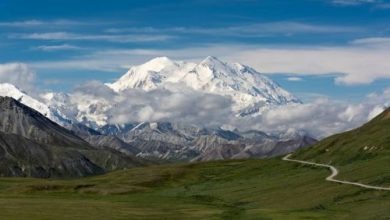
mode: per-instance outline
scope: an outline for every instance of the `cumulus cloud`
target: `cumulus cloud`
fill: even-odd
[[[237,124],[245,124],[252,127],[252,128],[270,132],[277,131],[286,131],[292,128],[298,130],[303,130],[316,137],[321,138],[357,127],[370,120],[379,114],[386,108],[390,106],[390,88],[380,93],[369,94],[362,102],[354,104],[336,101],[324,98],[320,98],[309,103],[304,104],[283,106],[276,107],[266,111],[261,115],[254,118],[244,118],[234,122]]]
[[[148,121],[150,122],[157,121],[184,122],[204,126],[215,126],[223,124],[233,113],[231,109],[232,103],[231,98],[199,92],[188,89],[183,89],[179,92],[176,92],[164,89],[159,89],[147,92],[136,90],[129,90],[124,94],[127,98],[123,102],[119,103],[117,108],[113,109],[111,122],[117,123],[129,121]]]
[[[164,88],[149,91],[145,91],[137,89],[130,89],[120,93],[115,92],[105,85],[96,81],[92,81],[76,88],[73,95],[74,99],[74,103],[90,103],[96,100],[99,100],[100,109],[93,109],[94,113],[106,109],[101,115],[109,115],[108,122],[114,124],[124,124],[134,122],[155,122],[159,121],[182,122],[204,126],[219,126],[228,122],[230,117],[234,115],[231,108],[233,104],[232,100],[228,97],[210,94],[192,90],[192,89],[178,85],[171,85],[169,90]],[[91,108],[85,110],[90,112]]]
[[[0,83],[10,83],[24,90],[31,90],[33,87],[32,82],[34,81],[35,77],[35,72],[30,69],[27,64],[21,63],[7,63],[3,64],[0,64]]]

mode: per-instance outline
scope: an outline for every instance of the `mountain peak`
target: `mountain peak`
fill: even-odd
[[[167,57],[163,56],[161,57],[157,57],[153,59],[152,59],[145,63],[139,66],[145,68],[146,71],[156,71],[156,72],[160,71],[165,68],[169,66],[176,65],[174,64],[176,63]]]
[[[0,86],[0,90],[4,92],[2,92],[1,91],[0,96],[4,95],[5,90],[8,93],[19,94],[23,92],[21,90],[14,85],[9,83],[1,83]]]
[[[165,82],[176,82],[183,77],[183,75],[191,69],[195,64],[183,62],[177,62],[172,60],[167,57],[157,57],[143,64],[136,66],[131,67],[128,72],[115,82],[111,84],[105,84],[112,89],[117,92],[124,91],[124,90],[137,88],[138,89],[149,90],[156,89],[157,87]]]
[[[159,56],[161,57],[156,57],[148,61],[149,62],[154,61],[165,62],[169,61],[167,62],[172,62],[172,61],[169,57],[165,56]]]
[[[232,64],[222,61],[214,56],[208,56],[198,64],[182,62],[183,61],[173,61],[166,57],[158,57],[138,66],[134,66],[123,76],[117,81],[111,84],[106,84],[116,92],[123,91],[129,89],[140,89],[148,91],[162,87],[167,88],[173,83],[181,83],[193,89],[219,95],[232,97],[234,102],[234,110],[238,111],[251,109],[250,112],[260,112],[259,108],[265,103],[282,104],[295,103],[300,102],[293,95],[283,89],[276,83],[261,74],[251,67],[236,63]]]
[[[203,60],[206,61],[216,61],[223,62],[221,61],[217,58],[218,57],[213,56],[208,56]]]
[[[200,65],[204,65],[211,66],[220,65],[224,66],[227,64],[216,57],[214,56],[209,56],[204,59],[204,60],[200,62]]]

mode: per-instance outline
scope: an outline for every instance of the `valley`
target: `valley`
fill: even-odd
[[[390,220],[390,61],[390,0],[168,0],[134,1],[124,0],[0,0],[0,220]]]
[[[198,79],[204,84],[209,97],[216,93],[229,91],[227,96],[240,97],[243,93],[252,96],[252,109],[248,111],[247,107],[236,109],[234,119],[249,120],[265,109],[271,110],[280,105],[299,107],[302,103],[270,81],[248,67],[236,64],[230,65],[210,56],[198,65],[174,62],[166,58],[157,58],[141,66],[134,67],[115,84],[99,85],[92,89],[103,89],[103,95],[91,96],[76,92],[72,94],[50,94],[41,99],[34,99],[11,84],[0,84],[0,92],[4,95],[0,99],[0,219],[216,219],[389,219],[390,194],[389,190],[390,108],[360,127],[316,141],[307,132],[293,129],[271,133],[255,130],[225,129],[219,126],[202,126],[174,121],[139,122],[135,121],[118,124],[110,124],[112,111],[121,107],[121,103],[111,103],[106,100],[132,100],[132,94],[144,94],[138,89],[153,90],[152,94],[167,90],[157,91],[159,86],[172,86],[171,82],[176,80],[165,75],[173,71],[184,79],[200,71],[202,76],[212,74],[211,79]],[[254,82],[259,87],[266,85],[290,98],[262,94],[245,84]],[[195,70],[191,71],[180,65],[189,65]],[[240,82],[244,89],[231,82]],[[184,68],[187,72],[171,69]],[[230,88],[240,88],[231,93]],[[123,92],[118,86],[125,86]],[[137,79],[144,74],[146,78]],[[262,103],[264,98],[270,101]],[[234,106],[240,103],[236,100]],[[186,89],[179,91],[186,93]]]
[[[355,219],[385,219],[389,217],[390,193],[329,182],[324,180],[329,174],[328,169],[302,165],[284,161],[279,158],[262,160],[242,160],[156,166],[144,168],[136,168],[124,171],[116,171],[105,175],[80,179],[58,180],[53,179],[5,178],[0,178],[0,218],[5,219],[75,219],[200,219]]]
[[[136,157],[142,160],[173,162],[182,161],[205,161],[231,159],[264,158],[282,155],[311,145],[317,142],[316,138],[302,129],[285,128],[274,131],[262,131],[253,119],[264,111],[269,111],[282,106],[286,108],[303,105],[299,99],[266,76],[243,64],[225,62],[213,56],[209,56],[198,63],[171,60],[167,57],[157,57],[139,65],[131,67],[126,73],[113,83],[91,82],[76,88],[71,92],[43,92],[36,94],[30,94],[9,83],[0,83],[0,96],[13,98],[17,102],[34,110],[49,120],[68,130],[83,143],[80,145],[89,145],[104,149],[118,151],[128,157]],[[13,126],[11,121],[3,121],[2,127]],[[18,135],[20,131],[16,130],[12,132]],[[45,142],[45,137],[39,137]],[[60,137],[57,141],[62,141]]]

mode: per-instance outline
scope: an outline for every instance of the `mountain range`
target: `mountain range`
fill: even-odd
[[[103,95],[95,91],[88,91],[97,93],[92,96],[85,97],[76,92],[70,93],[52,93],[54,92],[43,93],[38,97],[33,98],[18,88],[10,84],[5,83],[0,85],[0,95],[12,97],[20,102],[29,106],[54,121],[60,124],[65,125],[71,122],[75,122],[82,123],[95,129],[111,125],[110,119],[112,116],[110,111],[118,104],[115,99],[117,95],[127,90],[133,90],[152,91],[160,88],[160,89],[180,91],[183,87],[209,94],[213,94],[231,99],[233,103],[232,108],[240,116],[259,114],[262,109],[271,107],[276,105],[297,104],[302,102],[293,95],[282,88],[275,82],[250,67],[237,63],[229,64],[210,56],[205,59],[198,64],[181,61],[173,61],[166,57],[158,57],[138,66],[131,67],[128,72],[113,83],[106,83],[106,87],[98,89],[105,90]]]
[[[106,84],[116,92],[137,88],[145,90],[150,90],[162,87],[167,88],[172,84],[176,83],[185,85],[193,89],[215,94],[229,96],[234,100],[236,110],[242,110],[260,103],[286,104],[289,103],[300,103],[301,101],[290,93],[283,89],[277,84],[252,68],[238,63],[229,64],[222,61],[215,57],[209,56],[198,64],[179,61],[173,61],[166,57],[159,57],[151,60],[139,66],[131,67],[129,71],[114,83]]]
[[[231,159],[260,158],[281,155],[313,144],[317,141],[305,133],[291,130],[277,134],[268,134],[255,130],[242,131],[237,129],[224,129],[219,126],[205,126],[182,122],[179,117],[177,121],[132,121],[124,123],[112,123],[113,111],[119,107],[121,101],[132,102],[129,93],[159,91],[174,91],[180,93],[182,89],[190,89],[194,93],[198,92],[232,99],[232,117],[250,117],[260,113],[265,109],[280,105],[299,105],[301,101],[276,83],[247,66],[236,63],[232,64],[226,63],[214,57],[209,57],[197,64],[171,60],[166,57],[159,57],[138,66],[131,67],[129,71],[114,83],[102,84],[98,86],[71,93],[44,93],[32,96],[10,84],[0,84],[0,96],[13,97],[1,99],[4,106],[0,113],[3,117],[0,126],[3,135],[20,136],[24,142],[20,146],[31,144],[37,149],[45,148],[50,155],[59,147],[65,147],[90,162],[91,166],[84,171],[73,166],[77,172],[63,173],[49,164],[39,164],[43,171],[39,175],[33,172],[20,172],[25,165],[17,165],[17,175],[45,176],[62,175],[68,176],[87,175],[148,163],[144,159],[151,161],[197,161]],[[16,164],[20,161],[15,157]],[[10,138],[11,141],[19,138]],[[13,147],[19,146],[16,142]],[[158,105],[164,106],[165,102]]]
[[[83,123],[88,126],[97,129],[114,124],[112,120],[114,116],[113,109],[117,108],[123,101],[128,99],[128,92],[141,91],[149,94],[153,96],[152,92],[155,91],[159,92],[164,91],[176,92],[180,93],[184,90],[191,90],[195,93],[210,94],[232,100],[231,108],[234,114],[242,116],[261,114],[263,110],[274,106],[292,104],[299,104],[302,102],[293,95],[282,88],[275,82],[250,67],[237,63],[229,64],[210,56],[205,59],[198,64],[181,61],[173,61],[166,57],[159,57],[137,66],[131,67],[128,72],[113,83],[108,83],[99,87],[93,88],[88,88],[81,92],[77,92],[67,94],[63,93],[50,93],[42,94],[40,98],[53,112],[54,117],[57,117],[59,121],[69,120],[75,122]],[[129,121],[133,123],[144,121]]]

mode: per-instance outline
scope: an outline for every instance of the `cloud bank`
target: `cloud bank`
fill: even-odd
[[[370,94],[360,103],[354,104],[332,100],[324,98],[319,98],[307,104],[296,104],[281,106],[275,106],[257,116],[239,117],[232,110],[233,102],[229,97],[214,95],[192,90],[178,85],[171,85],[169,89],[158,89],[150,91],[146,91],[135,89],[128,90],[122,93],[115,93],[102,83],[95,82],[76,88],[77,98],[83,97],[87,100],[82,101],[103,99],[102,103],[114,106],[113,108],[107,108],[104,114],[109,116],[108,121],[113,124],[124,124],[134,122],[152,122],[163,121],[176,122],[201,126],[218,126],[238,128],[240,130],[248,130],[255,129],[271,133],[276,132],[284,132],[292,129],[305,131],[315,137],[320,138],[357,127],[371,119],[384,110],[390,103],[390,88],[378,94]],[[102,105],[100,109],[106,108]]]
[[[245,117],[238,117],[232,109],[233,101],[228,97],[196,91],[180,85],[169,85],[169,89],[164,88],[148,91],[135,89],[127,90],[121,93],[116,93],[104,84],[97,81],[92,81],[76,88],[70,95],[62,98],[70,97],[70,103],[66,102],[66,108],[64,112],[68,117],[74,119],[78,117],[78,112],[87,113],[91,118],[78,118],[78,120],[102,120],[114,124],[123,124],[135,122],[146,122],[167,121],[209,127],[225,127],[236,128],[240,130],[248,130],[255,129],[270,133],[287,131],[292,129],[306,132],[315,137],[320,138],[357,127],[371,119],[390,106],[390,87],[382,92],[369,94],[359,103],[351,103],[333,100],[326,98],[317,98],[308,103],[276,106],[264,111],[261,115]],[[6,82],[11,83],[25,90],[30,88],[35,75],[24,63],[0,64],[0,82]]]
[[[355,104],[334,101],[322,98],[317,99],[310,103],[292,106],[281,106],[265,112],[260,116],[253,120],[256,124],[251,123],[249,119],[244,119],[255,128],[258,129],[268,131],[276,130],[283,131],[293,128],[299,130],[303,130],[316,137],[321,138],[337,133],[345,131],[360,126],[379,114],[386,108],[390,106],[390,88],[378,94],[369,94],[362,102]]]

